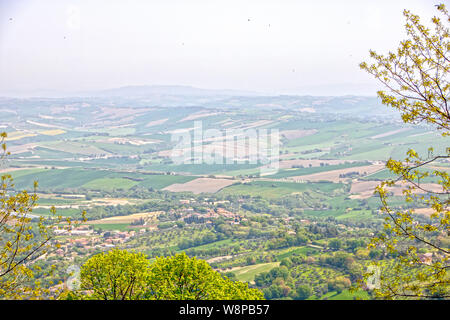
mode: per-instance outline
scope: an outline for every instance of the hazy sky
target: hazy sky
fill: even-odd
[[[372,48],[381,52],[396,48],[399,41],[404,38],[402,9],[407,8],[422,16],[426,23],[436,11],[433,4],[449,0],[322,0],[318,1],[258,0],[203,0],[118,1],[110,0],[69,1],[61,0],[0,0],[0,94],[31,93],[47,90],[66,92],[103,89],[131,85],[186,85],[214,89],[235,89],[274,93],[323,94],[371,94],[376,88],[376,82],[358,68],[358,64],[368,56],[368,50]]]

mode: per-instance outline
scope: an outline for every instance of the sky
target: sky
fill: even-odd
[[[436,14],[435,4],[450,0],[320,0],[221,0],[129,0],[125,1],[107,0],[0,0],[0,95],[31,95],[47,92],[64,94],[134,85],[185,85],[208,89],[232,89],[274,94],[347,95],[375,95],[379,85],[371,76],[359,69],[359,63],[368,59],[369,48],[384,53],[398,47],[398,43],[405,38],[403,9],[408,9],[422,17],[422,21],[428,24],[432,16]]]

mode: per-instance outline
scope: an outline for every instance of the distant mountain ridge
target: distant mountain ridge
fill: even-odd
[[[207,97],[216,96],[220,97],[243,96],[269,96],[273,94],[242,90],[224,89],[207,89],[184,85],[132,85],[101,90],[66,91],[60,91],[44,89],[36,89],[28,92],[14,91],[0,93],[0,97],[33,98],[65,98],[88,97],[111,97],[136,98],[141,98],[161,96],[199,96]]]
[[[97,91],[84,92],[79,95],[82,96],[112,97],[123,97],[134,98],[152,96],[262,96],[267,94],[255,92],[236,90],[229,90],[203,89],[190,86],[176,85],[142,85],[138,86],[127,86]]]
[[[220,98],[229,97],[275,97],[286,96],[326,98],[333,97],[339,98],[350,97],[376,97],[376,94],[352,94],[341,86],[334,86],[321,88],[324,86],[308,86],[300,87],[294,90],[283,92],[263,92],[229,89],[208,89],[196,87],[188,85],[130,85],[113,88],[94,90],[81,90],[73,91],[69,89],[63,91],[48,89],[36,89],[29,91],[23,91],[17,90],[0,92],[0,97],[7,98],[105,98],[112,97],[114,98],[137,99],[173,97],[207,97],[209,98],[215,96]]]

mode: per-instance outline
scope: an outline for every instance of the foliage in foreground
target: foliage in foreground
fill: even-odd
[[[372,239],[371,247],[378,247],[397,258],[391,272],[379,274],[380,282],[373,285],[378,297],[390,299],[397,298],[450,298],[450,277],[448,273],[450,254],[449,238],[450,228],[449,192],[450,182],[447,170],[440,167],[438,161],[450,158],[450,148],[442,155],[434,155],[431,147],[427,157],[421,157],[412,149],[408,151],[407,158],[401,161],[390,159],[385,166],[399,177],[395,180],[384,181],[375,191],[381,199],[382,213],[387,216],[383,232]],[[444,137],[450,134],[450,112],[449,107],[450,85],[448,78],[450,67],[450,35],[449,28],[450,16],[444,5],[437,6],[443,18],[433,17],[433,29],[428,28],[421,24],[420,17],[405,10],[407,39],[401,42],[396,52],[390,52],[385,56],[370,51],[371,58],[375,61],[371,66],[364,62],[360,66],[384,84],[390,93],[379,91],[378,95],[382,99],[382,103],[399,110],[405,123],[426,123],[439,129]],[[428,219],[418,219],[415,209],[395,209],[390,206],[388,200],[390,188],[396,185],[401,185],[407,208],[414,202],[416,207],[428,209]],[[423,182],[431,178],[436,181],[435,189]],[[376,277],[376,269],[372,269],[364,278]]]
[[[37,187],[37,182],[34,183],[34,189],[31,194],[25,190],[15,193],[11,191],[15,184],[10,174],[5,174],[0,177],[0,299],[34,299],[49,296],[51,290],[42,287],[39,281],[34,281],[34,275],[42,270],[34,263],[48,253],[58,248],[59,244],[55,240],[54,230],[58,228],[64,228],[70,231],[74,224],[70,219],[64,219],[64,226],[59,225],[63,222],[62,216],[57,216],[54,206],[50,211],[51,218],[40,217],[33,221],[31,214],[38,198],[36,193]],[[0,157],[0,161],[4,161],[9,154],[6,150],[5,140],[8,134],[0,133],[0,144],[3,153]]]
[[[174,256],[157,258],[155,262],[150,263],[142,253],[134,253],[124,250],[114,249],[108,252],[98,254],[92,257],[82,266],[80,274],[81,289],[67,292],[61,297],[67,299],[119,300],[259,300],[264,298],[262,292],[256,289],[249,288],[247,283],[231,280],[212,269],[206,261],[188,257],[185,253],[178,254]]]

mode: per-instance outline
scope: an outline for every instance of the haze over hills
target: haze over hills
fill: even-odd
[[[61,91],[45,89],[41,90],[21,91],[7,91],[0,95],[10,97],[47,97],[52,98],[75,97],[113,97],[136,98],[143,98],[151,96],[258,96],[269,95],[269,94],[257,92],[238,90],[216,89],[206,89],[183,85],[131,85],[101,90],[67,91]]]
[[[319,96],[323,97],[338,96],[361,96],[374,97],[378,87],[366,84],[350,84],[320,85],[310,85],[277,92],[261,91],[253,91],[230,89],[208,89],[187,85],[130,85],[112,88],[97,90],[59,90],[45,89],[21,90],[4,90],[0,91],[0,97],[9,97],[28,98],[37,97],[56,98],[79,97],[113,97],[136,98],[142,98],[154,96],[208,96],[206,97],[218,96],[222,97],[229,96],[278,96],[282,95],[299,96]]]
[[[125,104],[130,108],[153,107],[194,107],[228,109],[232,108],[287,109],[294,109],[299,108],[307,112],[353,113],[355,117],[363,117],[369,115],[385,115],[397,117],[397,113],[381,104],[379,98],[372,96],[344,95],[340,96],[301,95],[291,94],[273,94],[238,90],[218,89],[214,90],[180,85],[150,85],[130,86],[102,90],[65,93],[53,91],[36,91],[36,94],[16,95],[16,98],[0,97],[4,101],[8,101],[8,108],[15,109],[10,103],[15,100],[54,101],[55,103],[73,101],[79,102],[86,101],[97,103],[106,103],[111,107]]]
[[[263,93],[235,90],[215,90],[198,88],[190,86],[176,85],[143,85],[139,86],[127,86],[99,91],[85,92],[80,94],[80,96],[116,97],[141,98],[152,96],[226,96],[253,96],[268,95]]]

